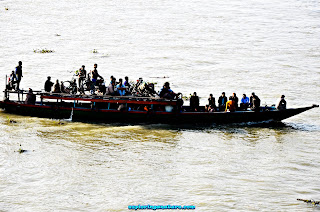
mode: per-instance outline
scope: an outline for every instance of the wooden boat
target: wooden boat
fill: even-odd
[[[293,108],[282,110],[278,110],[273,107],[260,107],[258,111],[253,111],[249,110],[245,111],[225,112],[204,112],[204,106],[200,107],[199,112],[191,112],[189,106],[183,106],[183,102],[181,99],[175,100],[170,100],[159,98],[144,97],[124,96],[107,96],[85,95],[57,94],[38,92],[34,92],[38,100],[33,104],[28,104],[23,101],[24,97],[27,93],[23,91],[16,92],[5,90],[5,99],[0,102],[0,106],[6,112],[30,116],[42,117],[60,119],[67,119],[71,116],[73,121],[88,121],[110,123],[110,122],[131,123],[157,123],[180,124],[207,123],[229,123],[252,122],[275,121],[280,121],[319,106],[315,105],[307,107]],[[10,100],[9,95],[14,94],[18,95],[18,100]]]

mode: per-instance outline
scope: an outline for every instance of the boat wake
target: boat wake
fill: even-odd
[[[73,112],[73,108],[72,108],[70,116],[71,117],[67,119],[63,119],[63,121],[72,122]]]

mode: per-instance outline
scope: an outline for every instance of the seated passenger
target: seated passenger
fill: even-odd
[[[27,95],[26,96],[25,104],[30,104],[34,105],[36,100],[36,96],[33,94],[33,90],[30,88],[29,87],[29,91]]]
[[[250,98],[250,100],[251,110],[258,111],[259,111],[260,105],[260,100],[258,96],[253,92]]]
[[[165,82],[167,83],[164,83],[163,87],[160,91],[159,96],[162,98],[170,99],[174,99],[176,96],[176,94],[170,89],[170,85],[169,82]]]
[[[124,86],[129,90],[131,86],[129,82],[128,76],[126,76],[125,79]]]
[[[117,94],[115,91],[114,86],[115,88],[115,81],[112,81],[106,89],[106,93],[104,94],[108,95],[112,95],[113,96]]]
[[[62,93],[67,93],[65,89],[65,87],[63,81],[61,81],[61,86],[60,84],[61,92]]]
[[[110,78],[110,82],[111,84],[114,79],[113,75],[111,75]]]
[[[190,99],[190,103],[191,111],[196,111],[194,112],[198,111],[199,107],[199,98],[196,93],[195,91],[194,93],[191,97]]]
[[[218,102],[219,106],[218,104],[219,108],[219,111],[224,111],[226,106],[227,98],[225,95],[225,92],[222,92],[222,95],[219,97]]]
[[[208,105],[205,106],[205,111],[209,112],[213,112],[216,111],[215,99],[212,94],[210,94],[208,100]]]
[[[61,93],[60,84],[58,79],[57,79],[55,84],[54,87],[53,93]]]
[[[121,96],[124,96],[125,95],[125,91],[126,89],[124,85],[122,84],[122,80],[120,77],[118,85],[116,86],[118,94]]]
[[[234,100],[232,96],[230,96],[229,99],[230,100],[226,102],[226,106],[225,111],[227,111],[229,109],[230,112],[232,112],[236,111],[236,105]]]
[[[236,93],[233,93],[232,99],[236,102],[235,103],[236,109],[238,109],[238,96],[237,98]]]
[[[249,103],[250,101],[248,97],[247,98],[246,94],[243,94],[243,96],[240,103],[240,110],[247,110],[248,106],[249,108]]]
[[[55,83],[51,82],[51,77],[49,76],[48,75],[47,80],[45,83],[44,88],[46,92],[51,92],[52,87],[54,84]]]
[[[278,103],[276,108],[279,110],[285,110],[286,108],[286,100],[284,99],[285,97],[286,96],[282,95],[280,101]]]

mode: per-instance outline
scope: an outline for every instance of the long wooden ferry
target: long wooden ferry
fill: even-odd
[[[87,95],[55,94],[43,92],[34,92],[37,102],[28,105],[24,100],[27,94],[27,91],[13,91],[5,90],[5,97],[3,101],[0,101],[0,106],[6,112],[23,115],[59,119],[68,119],[72,114],[72,120],[77,121],[88,121],[110,123],[110,122],[131,123],[162,123],[175,124],[180,123],[184,124],[203,123],[228,123],[251,122],[274,121],[280,121],[288,118],[318,106],[314,105],[308,107],[292,108],[282,110],[278,110],[273,107],[262,107],[257,111],[253,111],[249,110],[245,111],[225,112],[204,112],[204,106],[200,106],[199,112],[191,112],[189,106],[183,106],[183,102],[181,99],[175,100],[169,100],[161,98],[126,96],[107,96]],[[10,97],[14,94],[18,96],[15,100],[10,100]]]

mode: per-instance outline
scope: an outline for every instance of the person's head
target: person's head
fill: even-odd
[[[122,78],[119,78],[119,84],[122,84]]]
[[[85,65],[82,65],[82,69],[85,69]]]
[[[169,88],[170,85],[169,82],[165,82],[164,85],[164,87]]]
[[[33,93],[33,91],[30,87],[29,89],[29,93]]]
[[[225,92],[222,92],[222,97],[226,96],[225,95]]]
[[[193,96],[197,96],[197,93],[195,92],[194,91]]]
[[[211,97],[213,97],[213,94],[208,95]]]
[[[236,93],[233,93],[233,97],[236,97]]]
[[[59,84],[59,80],[57,78],[56,83]]]
[[[252,96],[255,96],[255,94],[256,93],[252,92]]]
[[[64,84],[62,80],[61,83],[62,86]]]
[[[94,64],[94,68],[97,68],[97,64]]]
[[[22,65],[22,61],[20,61],[18,63],[20,67]]]
[[[125,76],[125,80],[128,81],[128,76]]]
[[[281,95],[281,99],[284,99],[285,97],[285,95]]]
[[[243,98],[246,98],[246,94],[243,94]]]
[[[14,71],[12,71],[12,74],[14,74]]]
[[[46,78],[49,80],[51,80],[51,77],[49,76]]]

